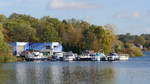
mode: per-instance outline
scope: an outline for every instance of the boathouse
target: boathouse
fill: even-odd
[[[13,55],[18,56],[20,56],[21,52],[28,50],[36,50],[40,51],[47,50],[51,50],[53,52],[62,52],[63,49],[62,44],[61,44],[58,42],[51,42],[41,43],[37,43],[23,42],[11,42],[13,43],[9,43],[12,48],[12,51]]]

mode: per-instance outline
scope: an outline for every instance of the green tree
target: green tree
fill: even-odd
[[[31,27],[35,28],[37,24],[38,25],[39,24],[39,20],[29,15],[21,14],[14,13],[9,16],[9,20],[17,22],[21,22],[31,25]]]
[[[30,24],[23,23],[21,22],[19,23],[12,21],[7,23],[6,22],[5,27],[7,31],[7,34],[9,38],[9,40],[7,41],[12,42],[35,42],[39,39],[36,37],[36,30],[29,25]]]
[[[135,45],[136,44],[144,45],[145,43],[145,39],[141,36],[137,36],[134,41]]]
[[[0,23],[4,23],[7,19],[8,18],[4,15],[0,14]]]
[[[16,58],[11,55],[10,46],[9,48],[8,44],[6,44],[5,40],[4,42],[3,28],[1,23],[0,25],[0,62],[9,62],[16,61]]]
[[[111,52],[115,38],[115,34],[114,36],[113,31],[103,26],[98,26],[100,27],[95,28],[94,32],[96,35],[100,45],[99,44],[100,49],[101,49],[106,53],[107,53]]]
[[[37,36],[39,37],[39,41],[42,42],[53,42],[61,40],[60,39],[58,35],[58,33],[54,28],[49,22],[41,22],[41,23],[37,25],[36,32],[37,30]]]
[[[64,47],[65,50],[68,51],[72,51],[77,53],[81,52],[82,46],[82,42],[81,42],[83,35],[82,37],[82,32],[79,30],[75,28],[74,28],[72,24],[66,24],[60,29],[59,29],[61,32],[62,40]]]

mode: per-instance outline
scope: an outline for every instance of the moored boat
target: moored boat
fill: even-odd
[[[63,56],[64,52],[55,52],[53,55],[51,60],[54,61],[63,61],[63,57],[64,55]]]
[[[92,60],[95,61],[103,61],[107,58],[106,57],[104,53],[94,53],[96,54],[92,55]]]
[[[71,52],[65,52],[63,55],[63,60],[66,61],[72,61],[76,60],[76,54],[75,54]]]
[[[79,59],[77,60],[82,61],[91,61],[92,59],[91,55],[89,54],[81,54],[83,55],[79,55]]]
[[[115,61],[119,60],[119,55],[116,53],[110,53],[107,57],[107,61]]]
[[[27,52],[25,55],[25,60],[28,61],[41,60],[47,60],[49,58],[45,56],[44,57],[43,53],[36,51],[32,51],[34,52]]]
[[[119,60],[124,61],[128,60],[129,59],[129,55],[127,54],[119,54]]]

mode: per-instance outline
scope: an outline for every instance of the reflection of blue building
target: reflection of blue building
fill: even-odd
[[[9,44],[12,46],[13,50],[13,54],[17,56],[19,56],[19,55],[22,51],[29,50],[40,50],[38,51],[47,50],[48,49],[53,51],[54,52],[62,52],[63,47],[62,46],[59,42],[54,42],[48,43],[50,42],[46,43],[36,43],[22,42],[14,42]]]

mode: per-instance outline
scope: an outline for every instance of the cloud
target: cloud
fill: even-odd
[[[133,13],[125,12],[120,12],[122,13],[117,13],[113,16],[114,18],[125,19],[134,19],[142,17],[142,14],[139,12],[131,12]]]
[[[82,1],[78,2],[80,1],[76,2],[78,1],[73,1],[69,2],[66,0],[50,0],[49,5],[48,3],[48,8],[51,9],[79,9],[92,8],[96,8],[100,7],[96,4],[89,3],[81,2]]]
[[[141,17],[141,14],[139,12],[135,12],[130,15],[133,17],[137,17],[135,18]]]

